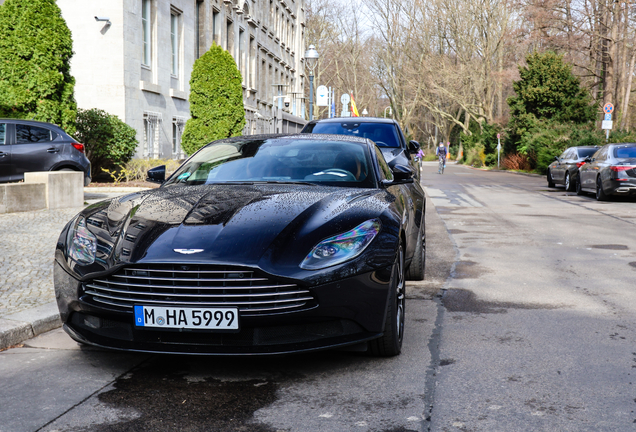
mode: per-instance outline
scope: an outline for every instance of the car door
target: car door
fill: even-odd
[[[554,183],[563,183],[564,179],[566,162],[570,149],[566,149],[558,158],[558,159],[551,169],[551,176]]]
[[[11,153],[12,163],[14,167],[14,179],[19,180],[23,178],[25,172],[49,171],[62,157],[63,142],[52,142],[57,137],[57,133],[44,127],[25,124],[15,124],[15,141],[12,146]]]
[[[13,168],[11,162],[11,142],[9,138],[9,125],[6,123],[0,123],[0,182],[5,182],[10,181],[13,174]]]
[[[592,158],[592,162],[585,164],[585,175],[583,180],[582,178],[582,187],[591,190],[595,190],[596,186],[596,180],[600,167],[604,162],[607,155],[608,146],[604,146],[595,153]]]

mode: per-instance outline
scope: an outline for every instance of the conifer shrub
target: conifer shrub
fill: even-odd
[[[70,134],[75,133],[76,105],[74,98],[74,79],[70,73],[70,60],[73,54],[71,33],[61,15],[61,11],[54,0],[7,0],[0,7],[0,116],[45,121],[57,124]]]
[[[190,94],[189,98],[191,117],[186,124],[182,139],[182,147],[185,152],[190,155],[209,142],[216,140],[241,135],[245,122],[242,89],[242,77],[230,53],[224,50],[220,46],[213,44],[209,51],[195,61],[190,81]]]

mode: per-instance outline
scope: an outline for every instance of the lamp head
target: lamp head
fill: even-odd
[[[314,45],[310,45],[306,51],[305,54],[304,58],[306,62],[306,64],[310,71],[314,72],[313,71],[316,65],[319,55]]]

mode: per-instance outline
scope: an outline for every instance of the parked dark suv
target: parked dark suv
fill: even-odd
[[[0,182],[11,182],[23,180],[26,172],[71,170],[84,172],[84,184],[88,185],[91,181],[91,164],[84,152],[84,145],[79,143],[58,126],[49,123],[34,121],[11,119],[0,119]]]
[[[420,180],[420,171],[412,155],[416,154],[421,147],[417,141],[407,141],[398,123],[392,119],[365,117],[337,118],[314,120],[306,124],[301,133],[330,134],[356,136],[370,139],[379,147],[386,161],[392,169],[395,164],[410,166],[413,170],[417,179]]]

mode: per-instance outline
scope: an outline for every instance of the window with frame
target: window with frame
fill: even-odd
[[[151,10],[151,0],[142,0],[142,16],[143,50],[143,56],[142,63],[144,66],[151,67],[152,59],[152,33]]]
[[[172,62],[171,71],[172,76],[177,77],[179,76],[179,53],[180,37],[179,24],[181,15],[175,11],[171,11],[171,58]]]
[[[181,140],[185,125],[187,119],[180,117],[173,117],[172,126],[172,149],[173,155],[179,155],[182,153],[181,148]]]
[[[27,125],[16,124],[16,144],[23,144],[40,143],[52,141],[57,135],[49,130],[44,128]]]
[[[155,147],[158,142],[159,127],[161,122],[161,114],[153,112],[144,112],[144,156],[153,157],[158,157],[159,153],[158,148]]]
[[[6,123],[0,123],[0,145],[2,145],[6,144]]]

